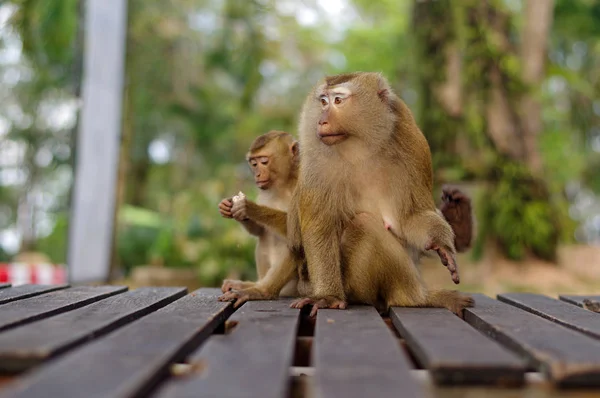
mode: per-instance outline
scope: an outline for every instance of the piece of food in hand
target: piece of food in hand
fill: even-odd
[[[239,201],[244,199],[245,198],[245,194],[244,193],[240,191],[238,194],[238,195],[233,196],[232,200],[234,204],[235,203]]]

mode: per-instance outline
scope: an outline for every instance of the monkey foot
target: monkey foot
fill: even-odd
[[[437,245],[432,243],[426,247],[426,250],[435,250],[440,258],[443,265],[447,267],[451,275],[452,280],[456,284],[460,284],[460,279],[458,271],[458,267],[454,256],[451,251],[446,248]]]
[[[256,288],[247,288],[249,289],[235,290],[230,290],[226,292],[222,295],[218,297],[218,301],[234,301],[234,308],[237,308],[247,301],[260,300],[268,300],[274,298]]]
[[[240,290],[244,288],[243,283],[242,281],[238,280],[229,280],[227,279],[223,281],[223,283],[221,287],[221,291],[224,293],[231,290]]]
[[[474,299],[470,296],[466,295],[461,295],[458,299],[452,303],[448,309],[454,313],[462,319],[464,319],[464,309],[474,307],[475,303]]]
[[[313,298],[301,298],[293,301],[290,305],[291,308],[295,308],[300,309],[307,305],[312,305],[312,309],[310,315],[312,318],[316,315],[319,308],[340,309],[347,309],[347,302],[339,299],[332,296],[327,296],[319,299]]]

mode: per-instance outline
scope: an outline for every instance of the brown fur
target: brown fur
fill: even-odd
[[[436,250],[453,275],[453,279],[458,282],[455,260],[454,235],[450,226],[436,210],[432,196],[433,177],[429,147],[406,105],[394,94],[385,79],[374,73],[358,73],[325,78],[309,95],[304,106],[299,127],[302,150],[298,183],[287,218],[287,237],[294,256],[283,263],[286,267],[295,267],[301,278],[299,285],[300,294],[309,297],[298,301],[297,307],[312,303],[314,313],[318,307],[345,308],[347,301],[385,306],[444,306],[458,313],[473,303],[470,297],[448,291],[428,292],[420,281],[413,259],[428,249]],[[220,299],[254,299],[273,294],[273,287],[260,283],[255,290],[225,295]],[[338,104],[335,84],[346,84],[351,93]],[[305,256],[309,281],[303,279],[303,252]],[[280,269],[280,275],[290,275],[291,271]],[[330,101],[322,105],[324,93]],[[389,232],[383,227],[384,223],[390,225]]]
[[[443,202],[440,208],[441,213],[452,228],[455,234],[455,238],[454,242],[457,252],[463,252],[470,248],[473,240],[473,222],[471,200],[467,195],[456,188],[450,187],[442,187],[442,198]]]
[[[274,212],[287,211],[290,202],[291,196],[296,184],[298,167],[298,156],[297,143],[290,134],[280,131],[271,131],[256,138],[251,145],[246,157],[257,183],[261,181],[267,181],[266,185],[260,186],[257,202],[262,205],[272,208]],[[249,233],[258,237],[255,253],[258,280],[264,279],[269,272],[283,261],[288,253],[286,238],[250,219],[244,214],[234,212],[231,198],[226,198],[219,205],[221,213],[224,217],[233,218],[240,222]],[[256,282],[235,280],[224,280],[221,288],[223,292],[233,289],[252,288]],[[281,291],[282,296],[297,296],[296,282],[292,279]],[[261,163],[267,158],[267,164]]]

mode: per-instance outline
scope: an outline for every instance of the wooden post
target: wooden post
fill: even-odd
[[[72,283],[107,280],[111,257],[115,202],[115,191],[119,158],[119,147],[122,119],[122,101],[125,59],[126,26],[127,22],[127,0],[86,0],[85,9],[85,42],[82,93],[82,106],[77,141],[74,182],[70,223],[68,256],[69,278]]]

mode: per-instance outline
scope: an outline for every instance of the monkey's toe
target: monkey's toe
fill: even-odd
[[[453,305],[450,309],[451,311],[457,315],[462,319],[464,319],[464,309],[474,307],[475,303],[474,299],[470,296],[466,295],[460,295],[460,296]]]
[[[320,299],[313,303],[313,307],[309,316],[314,317],[317,313],[319,308],[324,309],[340,309],[342,310],[347,308],[347,302],[334,297],[325,297]]]
[[[291,309],[292,308],[300,309],[307,305],[315,303],[314,302],[314,300],[310,298],[301,298],[293,301],[290,305]]]

